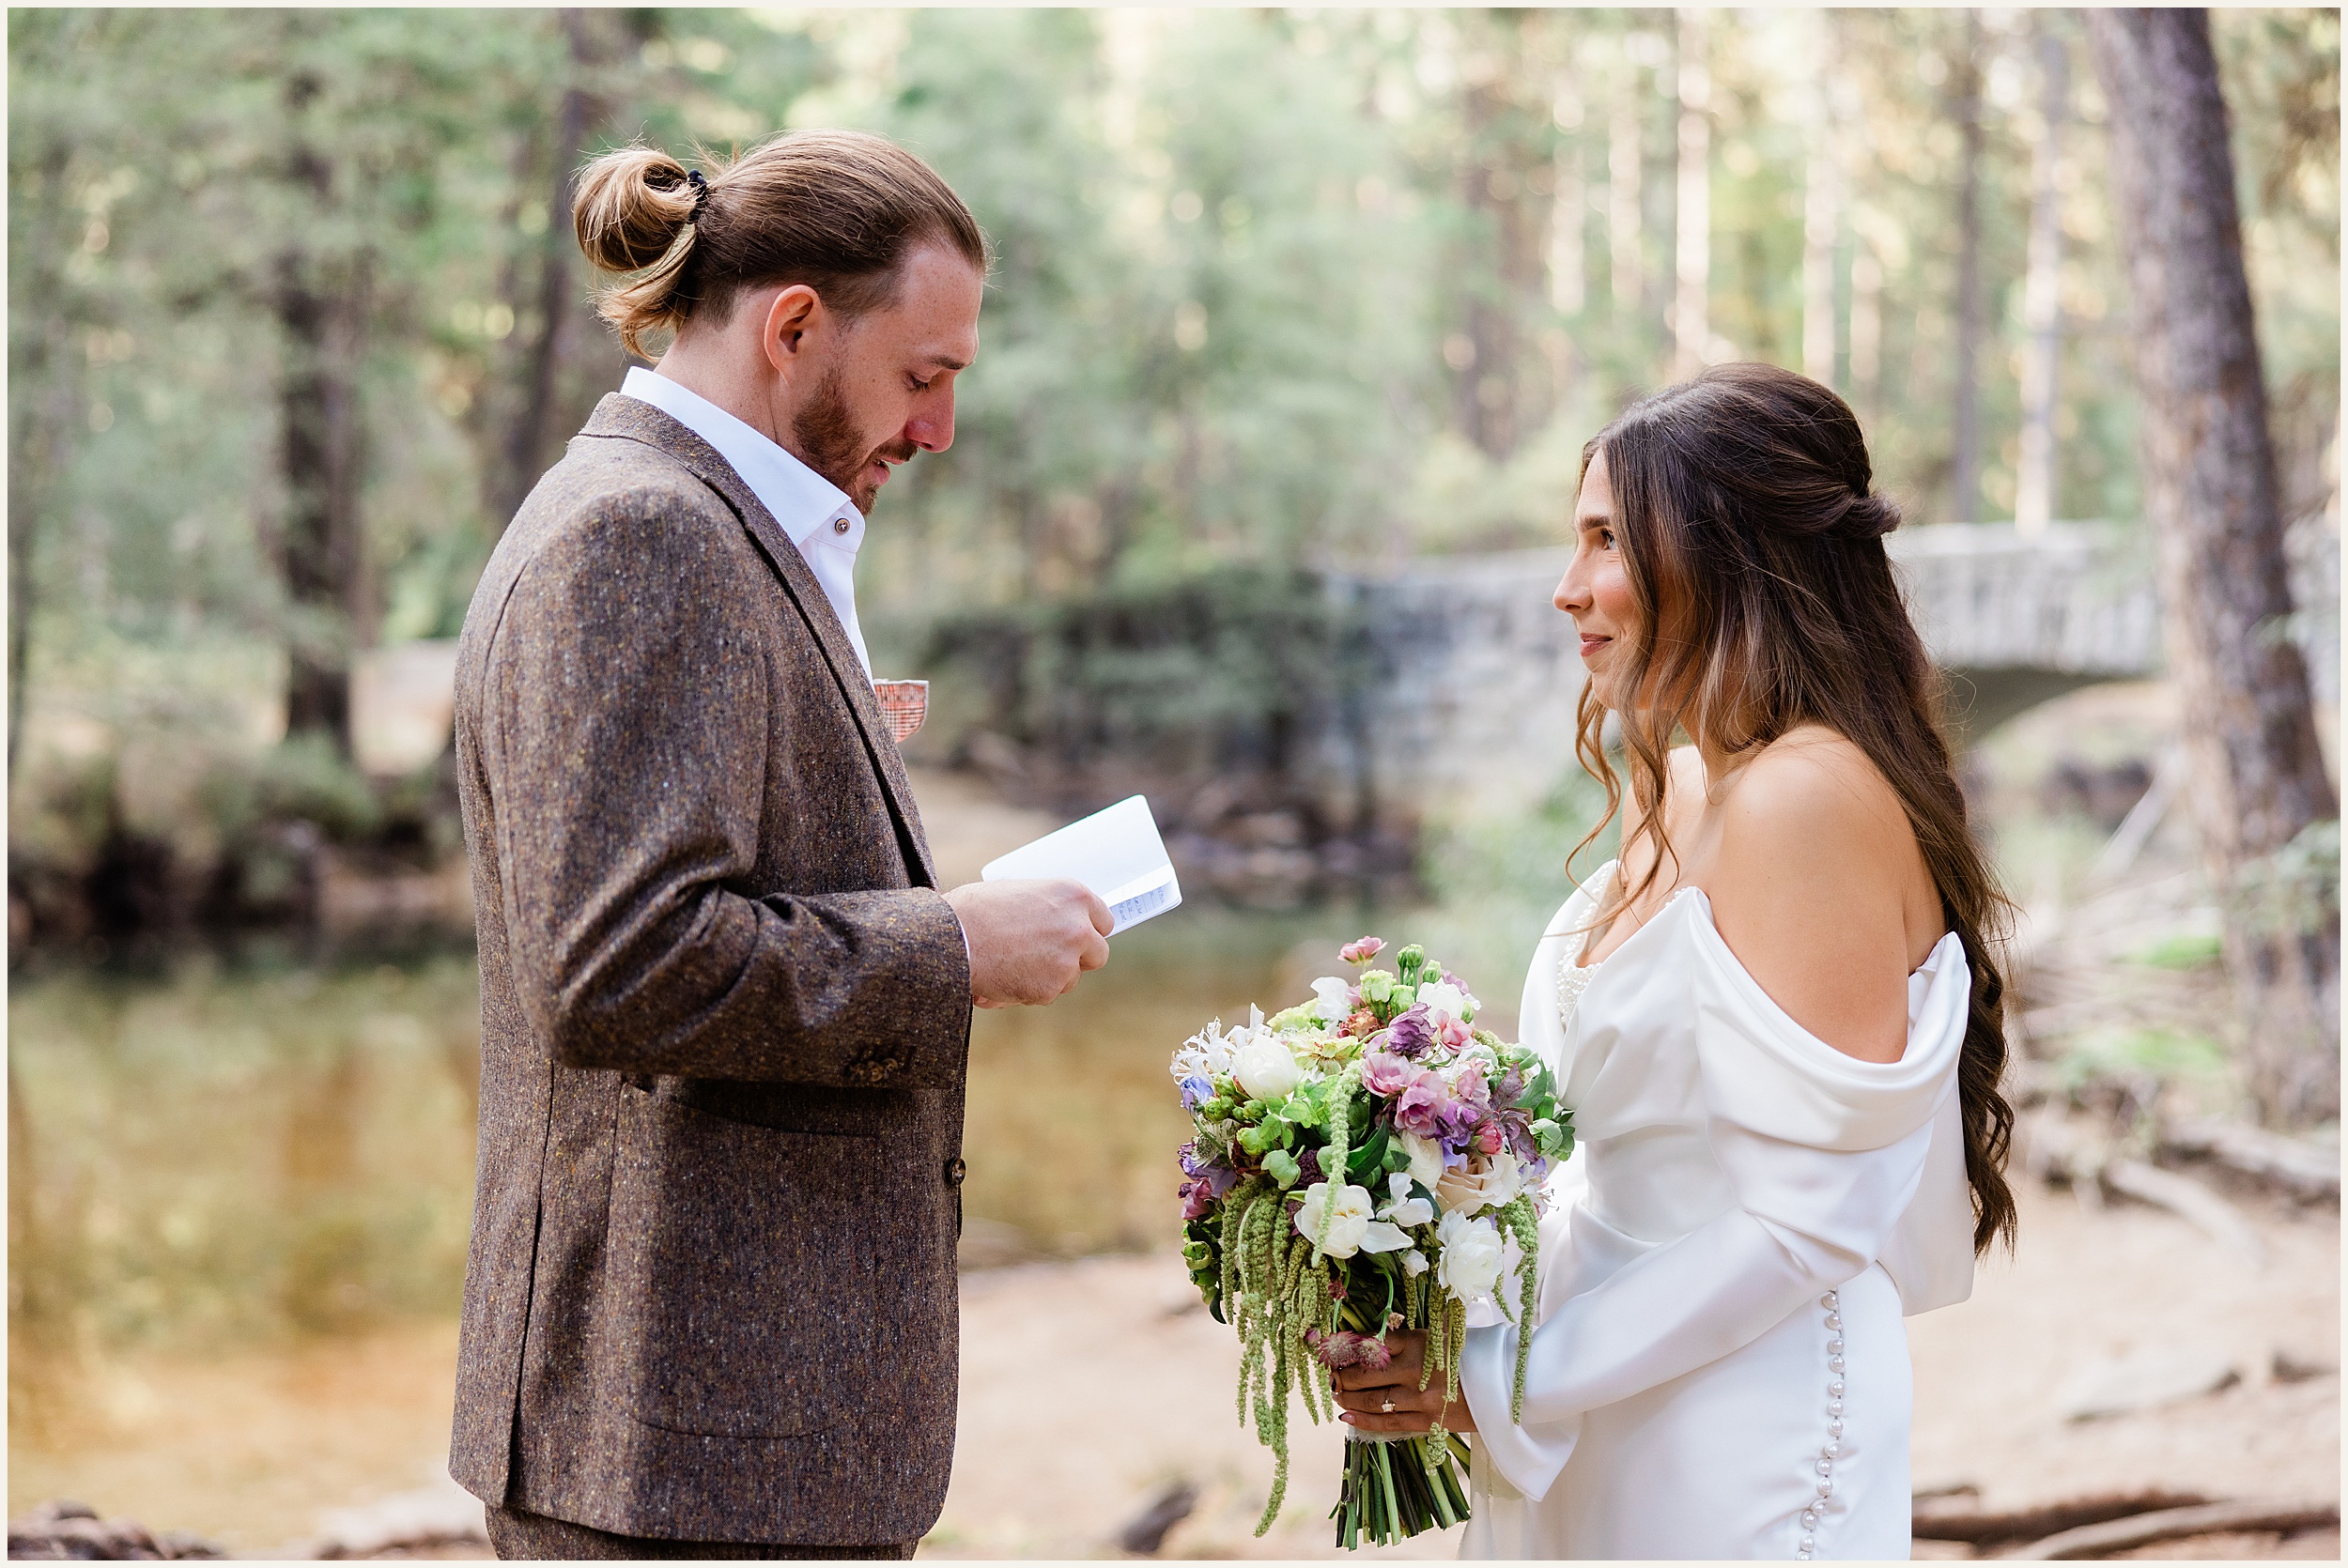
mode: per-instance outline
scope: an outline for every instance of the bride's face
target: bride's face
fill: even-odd
[[[1639,615],[1613,525],[1613,500],[1603,450],[1592,455],[1577,500],[1575,516],[1575,553],[1552,600],[1558,609],[1572,617],[1580,635],[1582,657],[1598,698],[1611,709],[1621,706],[1609,676],[1626,658],[1624,649],[1639,633]]]

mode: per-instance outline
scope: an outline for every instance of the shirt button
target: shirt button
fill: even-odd
[[[966,1176],[966,1167],[963,1159],[957,1158],[949,1161],[945,1169],[945,1177],[949,1185],[957,1187],[963,1184]]]
[[[850,531],[852,526],[850,520],[844,517],[835,518],[832,526],[836,534],[843,535]]]

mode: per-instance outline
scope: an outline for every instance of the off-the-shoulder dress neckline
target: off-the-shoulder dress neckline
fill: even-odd
[[[1648,931],[1660,925],[1664,915],[1690,894],[1695,894],[1704,905],[1704,924],[1709,929],[1717,949],[1754,995],[1796,1032],[1838,1055],[1872,1067],[1893,1067],[1899,1063],[1869,1063],[1819,1039],[1775,1003],[1720,935],[1710,912],[1708,894],[1692,884],[1677,887],[1654,913],[1601,960],[1583,965],[1572,961],[1591,948],[1620,916],[1619,911],[1603,925],[1583,933],[1578,952],[1570,944],[1559,960],[1556,974],[1556,1010],[1561,1030],[1569,1037],[1583,996],[1599,973]],[[1593,883],[1599,891],[1591,900],[1594,907],[1603,902],[1619,876],[1621,863],[1618,857],[1602,866],[1576,893],[1586,897]],[[1954,931],[1943,934],[1922,964],[1908,974],[1908,980],[1935,972],[1950,941],[1958,940]]]

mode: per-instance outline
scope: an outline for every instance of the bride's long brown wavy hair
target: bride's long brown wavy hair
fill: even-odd
[[[1957,1075],[1978,1253],[2016,1233],[2015,1199],[2002,1175],[2015,1115],[1999,1088],[2008,1054],[2002,1024],[2003,978],[1989,944],[2005,933],[2010,907],[1970,831],[1941,722],[1942,684],[1908,616],[1881,538],[1899,524],[1898,506],[1872,491],[1872,467],[1858,420],[1840,397],[1814,380],[1766,364],[1719,365],[1631,407],[1583,448],[1582,471],[1602,452],[1613,494],[1612,523],[1641,624],[1624,642],[1617,692],[1635,695],[1616,710],[1630,788],[1643,818],[1623,853],[1645,839],[1654,853],[1633,898],[1649,889],[1672,849],[1661,820],[1671,739],[1681,730],[1733,756],[1767,745],[1804,723],[1823,726],[1859,746],[1898,794],[1971,972],[1970,1009]],[[1615,818],[1623,792],[1600,741],[1606,709],[1587,684],[1580,698],[1577,753],[1607,790],[1608,812],[1576,854]]]

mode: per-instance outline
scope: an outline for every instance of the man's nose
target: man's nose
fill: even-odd
[[[954,407],[952,395],[950,391],[937,406],[918,410],[905,427],[904,438],[923,450],[941,453],[952,444],[954,430]]]

